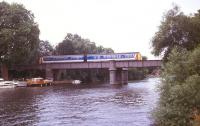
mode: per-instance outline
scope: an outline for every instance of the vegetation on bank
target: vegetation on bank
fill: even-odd
[[[3,63],[8,65],[19,64],[26,64],[34,62],[32,60],[36,58],[37,54],[37,50],[39,47],[39,42],[40,42],[39,38],[39,34],[40,32],[37,23],[34,22],[34,15],[22,5],[16,3],[10,4],[9,4],[5,2],[0,2],[0,63]]]
[[[159,88],[160,90],[160,99],[159,104],[156,109],[154,115],[156,122],[158,125],[167,126],[181,126],[200,125],[200,120],[197,119],[200,113],[200,65],[199,67],[200,59],[200,46],[193,51],[188,51],[185,49],[175,47],[169,55],[168,62],[164,65],[164,69],[162,73],[162,83]]]
[[[179,7],[175,6],[174,8],[170,10],[165,14],[158,31],[155,35],[152,40],[153,54],[158,55],[163,54],[164,61],[162,74],[161,79],[161,84],[159,85],[160,97],[158,104],[153,113],[153,116],[155,120],[155,125],[162,126],[200,126],[200,9],[196,14],[188,16],[180,11]]]
[[[196,13],[193,15],[188,16],[181,12],[179,7],[177,6],[173,6],[175,7],[164,14],[163,19],[159,28],[158,33],[157,31],[151,41],[152,43],[152,49],[153,47],[152,53],[156,56],[158,56],[163,55],[163,59],[166,60],[170,53],[173,49],[175,46],[184,48],[187,50],[192,50],[197,47],[197,46],[200,42],[200,10]]]

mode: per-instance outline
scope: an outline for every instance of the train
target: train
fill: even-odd
[[[121,53],[105,54],[90,54],[74,55],[62,55],[48,56],[44,56],[40,58],[40,62],[41,64],[44,63],[44,64],[47,63],[57,63],[74,62],[89,62],[104,61],[117,60],[115,61],[130,60],[142,60],[142,57],[140,53],[138,52],[130,52],[128,53]]]

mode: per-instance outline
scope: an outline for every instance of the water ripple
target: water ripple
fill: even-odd
[[[64,125],[73,126],[75,125],[78,126],[125,126],[123,125],[132,126],[149,126],[152,122],[149,117],[149,113],[154,106],[158,96],[157,92],[155,92],[154,88],[157,83],[157,79],[149,79],[149,80],[130,83],[126,86],[115,88],[107,84],[103,85],[99,85],[65,86],[56,86],[39,88],[17,88],[13,90],[0,90],[0,125],[3,126],[23,126],[27,125],[48,126],[66,126]]]

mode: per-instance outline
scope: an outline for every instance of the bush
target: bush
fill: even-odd
[[[199,115],[200,109],[200,47],[196,48],[194,51],[190,52],[185,50],[186,49],[178,48],[176,47],[169,56],[168,61],[164,66],[164,69],[162,73],[162,81],[159,87],[160,95],[160,99],[157,107],[154,111],[153,114],[155,121],[156,124],[160,126],[186,126],[199,125],[199,120],[194,118]]]

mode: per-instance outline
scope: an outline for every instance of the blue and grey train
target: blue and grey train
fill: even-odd
[[[118,61],[125,60],[142,60],[142,57],[140,53],[138,52],[133,52],[129,53],[121,53],[105,54],[95,54],[79,55],[65,55],[49,56],[45,56],[40,58],[40,63],[56,63],[73,62],[88,62],[103,61],[107,61],[114,60]]]

